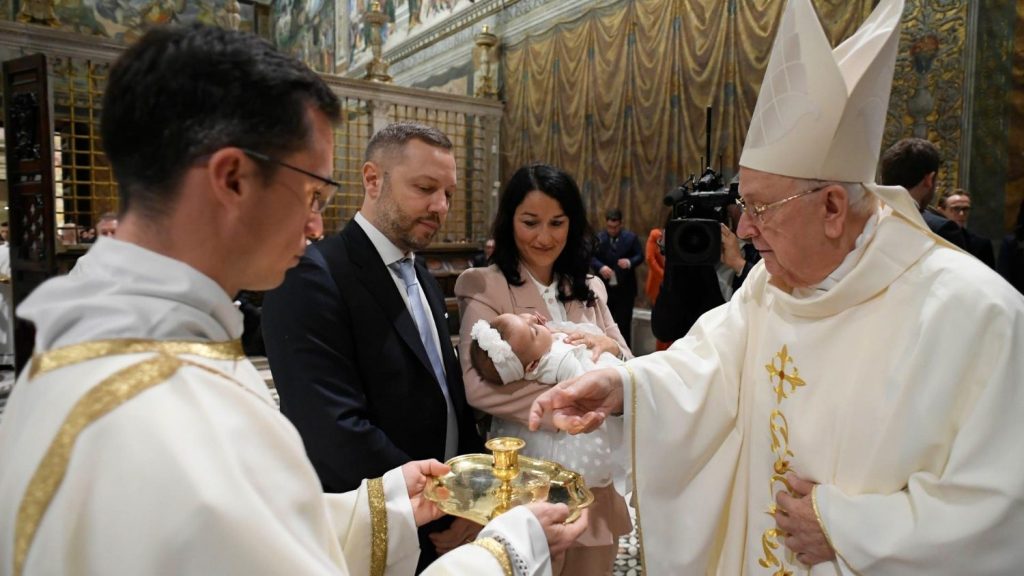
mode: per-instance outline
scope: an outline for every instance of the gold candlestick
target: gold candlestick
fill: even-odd
[[[510,437],[498,437],[490,440],[485,444],[486,448],[492,451],[493,457],[493,475],[500,480],[500,485],[496,491],[498,503],[495,507],[492,517],[508,511],[512,507],[513,491],[511,483],[519,474],[518,452],[527,444],[522,439]]]

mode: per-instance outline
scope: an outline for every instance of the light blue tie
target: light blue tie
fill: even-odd
[[[406,286],[410,309],[414,317],[420,337],[435,375],[445,398],[447,407],[447,430],[445,446],[445,460],[450,459],[458,454],[458,425],[454,407],[447,387],[445,373],[439,351],[431,332],[428,318],[423,306],[419,285],[412,260],[407,257],[395,263]]]

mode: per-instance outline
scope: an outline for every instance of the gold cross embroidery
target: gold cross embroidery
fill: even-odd
[[[780,403],[798,388],[806,385],[805,381],[799,376],[799,369],[795,366],[791,366],[791,371],[787,373],[787,365],[791,365],[793,358],[788,355],[787,345],[783,345],[782,350],[773,357],[771,362],[765,365],[777,396],[777,403]],[[786,382],[790,385],[790,389],[787,394],[785,387]],[[776,361],[778,361],[778,367],[776,367]]]

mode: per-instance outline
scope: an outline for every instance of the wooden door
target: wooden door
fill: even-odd
[[[57,274],[55,243],[53,131],[45,56],[41,53],[3,62],[4,123],[8,174],[11,277],[15,309],[41,282]],[[30,323],[15,319],[15,367],[18,372],[32,356],[34,329]]]

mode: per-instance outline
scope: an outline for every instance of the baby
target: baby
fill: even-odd
[[[491,382],[502,385],[521,380],[528,380],[550,385],[578,376],[593,368],[620,365],[623,361],[605,352],[594,362],[591,351],[583,345],[574,345],[564,342],[570,333],[580,332],[603,334],[597,325],[566,322],[547,322],[538,315],[505,313],[496,317],[490,322],[479,320],[471,329],[470,363],[481,377]],[[622,436],[622,420],[609,419],[599,428],[590,434],[572,435],[542,430],[531,433],[526,425],[494,417],[491,428],[491,436],[516,436],[526,440],[525,455],[554,461],[582,474],[589,486],[606,486],[614,480],[623,481],[625,471],[618,454]]]

